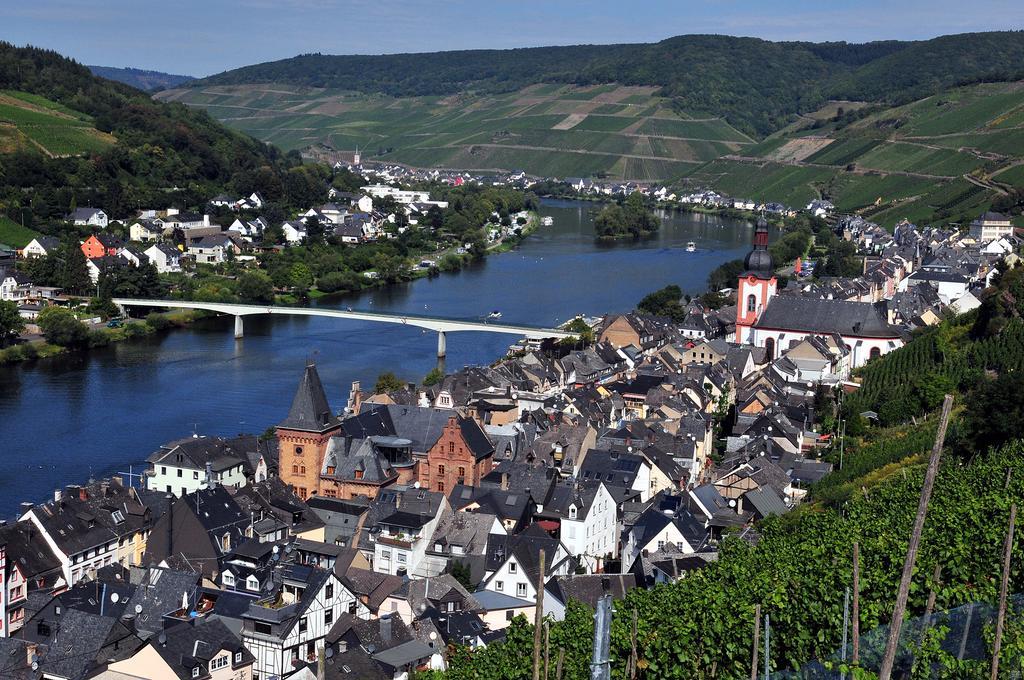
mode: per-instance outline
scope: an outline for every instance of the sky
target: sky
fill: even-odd
[[[141,68],[200,77],[242,66],[313,52],[328,54],[372,54],[482,48],[504,48],[591,43],[652,42],[680,34],[710,33],[760,37],[771,40],[845,41],[860,42],[883,39],[924,39],[951,33],[1024,28],[1023,0],[975,0],[968,5],[961,0],[703,0],[237,0],[230,2],[219,0],[0,0],[0,39],[19,45],[29,44],[54,49],[85,64]]]

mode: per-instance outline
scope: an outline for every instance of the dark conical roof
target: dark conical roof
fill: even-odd
[[[744,261],[745,270],[748,274],[763,275],[771,275],[774,270],[773,258],[768,250],[768,227],[767,222],[763,216],[758,219],[753,240],[753,249],[749,252]]]
[[[322,432],[335,428],[340,424],[338,420],[332,413],[322,384],[314,364],[309,364],[306,368],[286,419],[278,425],[279,428],[318,432]]]

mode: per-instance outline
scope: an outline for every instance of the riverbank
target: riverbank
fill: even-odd
[[[185,328],[197,320],[210,314],[201,310],[175,310],[167,313],[152,312],[143,320],[128,321],[119,327],[94,326],[89,328],[88,343],[81,347],[68,347],[47,342],[43,337],[36,337],[0,350],[0,365],[51,358],[74,352],[82,352],[179,328]]]

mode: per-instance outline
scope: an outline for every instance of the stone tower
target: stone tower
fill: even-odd
[[[341,423],[331,411],[324,389],[314,364],[308,364],[306,368],[286,419],[277,426],[276,432],[279,445],[279,473],[282,480],[293,487],[301,498],[305,499],[319,492],[321,470],[330,438],[341,431]]]

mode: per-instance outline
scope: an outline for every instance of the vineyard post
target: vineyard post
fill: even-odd
[[[1011,506],[1009,524],[1005,542],[1002,569],[1002,575],[998,613],[997,618],[990,678],[994,680],[998,680],[999,661],[1005,616],[1006,612],[1010,564],[1013,545],[1017,507],[1015,503]]]
[[[548,680],[549,674],[549,645],[550,641],[549,637],[550,633],[549,621],[544,621],[544,658],[543,662],[544,666],[544,671],[543,676],[544,680]]]
[[[847,658],[848,632],[849,620],[850,588],[846,586],[844,597],[844,607],[843,616],[842,637],[841,660],[845,666]],[[843,672],[840,677],[845,679],[845,672]]]
[[[770,618],[768,613],[765,613],[764,618],[764,680],[769,680],[770,672]]]
[[[923,529],[928,506],[937,474],[946,432],[953,403],[953,397],[947,393],[944,401],[941,418],[922,487],[919,503],[912,530],[892,616],[888,638],[879,673],[879,680],[890,680],[896,655],[909,593],[909,587]]]
[[[755,605],[754,622],[754,629],[752,649],[751,676],[751,680],[757,680],[758,668],[758,651],[760,631],[761,606],[758,604]]]
[[[563,674],[563,665],[565,653],[565,649],[561,646],[558,651],[558,654],[556,662],[556,680],[562,680]]]
[[[855,667],[859,664],[859,650],[860,636],[859,613],[859,596],[860,592],[859,575],[859,544],[856,540],[853,545],[853,594],[852,617],[852,662]]]

